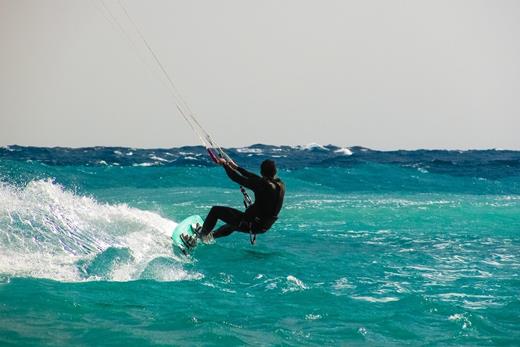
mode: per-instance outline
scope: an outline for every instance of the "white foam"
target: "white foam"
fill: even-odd
[[[317,143],[310,143],[308,144],[303,146],[299,146],[298,145],[299,149],[308,150],[316,149],[325,151],[329,151],[329,149],[325,147],[324,146]]]
[[[237,148],[236,151],[240,153],[244,153],[259,154],[263,153],[262,149],[256,148],[242,147],[244,148]]]
[[[307,314],[305,317],[306,320],[311,320],[309,321],[318,320],[322,318],[322,316],[318,314],[314,315],[316,314]]]
[[[365,301],[375,303],[385,303],[399,301],[399,298],[395,297],[380,297],[360,296],[352,296],[352,299]]]
[[[351,156],[353,154],[351,150],[349,148],[343,147],[345,148],[341,148],[334,151],[334,153],[335,153],[347,156]]]
[[[167,162],[169,161],[165,159],[157,156],[155,155],[150,155],[150,157],[149,155],[150,159],[155,160],[162,162]]]
[[[283,292],[303,290],[308,289],[308,287],[300,280],[294,276],[292,275],[288,275],[286,278],[287,281],[289,285],[288,288],[282,290]]]
[[[455,315],[451,315],[447,318],[450,320],[460,320],[464,318],[464,315],[462,314],[453,314]]]
[[[343,278],[340,278],[334,282],[333,287],[335,290],[339,290],[355,288],[355,286],[350,283],[346,277],[341,277]]]
[[[453,321],[461,321],[462,323],[462,329],[466,329],[470,327],[472,325],[470,320],[463,314],[453,314],[448,317],[448,320]]]
[[[110,248],[128,250],[130,256],[128,260],[117,264],[110,269],[110,273],[103,274],[104,279],[123,281],[138,279],[150,262],[158,257],[165,257],[179,265],[175,267],[163,267],[156,271],[155,279],[162,280],[197,279],[201,274],[187,272],[180,266],[181,262],[172,252],[170,235],[176,223],[155,213],[130,207],[125,204],[106,204],[98,202],[93,198],[72,193],[50,180],[39,180],[30,182],[22,188],[0,183],[0,274],[9,276],[46,278],[63,281],[80,281],[97,279],[99,274],[88,275],[83,272],[78,262],[88,263]]]
[[[16,151],[9,146],[11,145],[8,145],[1,147],[10,152]]]

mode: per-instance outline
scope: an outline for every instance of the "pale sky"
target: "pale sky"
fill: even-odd
[[[124,4],[200,121],[222,146],[242,146],[256,143],[283,144],[330,143],[342,146],[359,145],[379,149],[447,148],[452,149],[485,148],[520,149],[520,1],[444,0],[440,1],[342,0],[257,0],[181,0],[124,0]],[[162,84],[156,67],[142,44],[132,46],[102,6],[101,0],[0,0],[0,145],[14,144],[44,146],[92,146],[169,147],[199,143],[176,109],[168,89]],[[116,0],[104,0],[129,37],[137,43],[139,38]]]

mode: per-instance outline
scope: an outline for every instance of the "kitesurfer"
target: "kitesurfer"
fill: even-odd
[[[278,215],[282,207],[285,193],[285,186],[282,180],[276,177],[277,172],[274,160],[266,160],[261,163],[260,169],[261,177],[244,169],[232,162],[221,159],[217,163],[223,166],[229,178],[240,185],[254,191],[255,200],[253,204],[246,208],[245,212],[226,206],[213,206],[207,216],[202,227],[197,232],[203,240],[209,240],[211,237],[216,238],[227,236],[236,231],[250,233],[254,235],[267,232],[278,218]],[[213,230],[218,220],[222,220],[225,224],[213,232]]]

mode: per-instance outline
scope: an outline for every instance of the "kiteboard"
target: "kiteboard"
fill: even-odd
[[[198,238],[194,230],[198,225],[201,226],[203,225],[203,219],[198,215],[193,215],[188,217],[179,223],[174,229],[172,235],[172,239],[173,247],[179,249],[183,254],[188,255],[197,245],[201,241],[194,243],[196,244],[190,247],[181,237],[183,234],[189,237]]]

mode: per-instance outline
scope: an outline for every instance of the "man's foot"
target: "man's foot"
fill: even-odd
[[[197,238],[186,234],[181,234],[180,237],[186,247],[190,249],[196,247],[197,243]]]
[[[191,225],[191,229],[192,231],[196,236],[196,238],[200,239],[202,243],[208,244],[213,242],[214,241],[213,232],[206,234],[203,233],[202,227],[203,226],[198,223],[196,223]]]
[[[214,239],[213,234],[213,232],[210,232],[210,233],[201,237],[201,241],[205,244],[209,244],[213,243]]]

